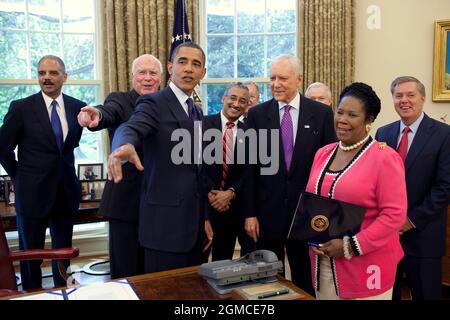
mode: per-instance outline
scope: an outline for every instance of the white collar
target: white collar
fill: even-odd
[[[424,112],[422,112],[418,119],[409,126],[408,127],[410,128],[411,132],[415,134],[417,132],[418,128],[424,117]],[[400,121],[400,133],[404,133],[403,132],[406,126],[403,122],[404,121]]]
[[[180,103],[183,107],[187,105],[186,102],[186,101],[188,98],[192,98],[194,102],[193,95],[189,96],[180,89],[172,82],[170,82],[169,85],[175,95]]]
[[[230,121],[225,117],[225,115],[223,113],[223,109],[220,113],[221,120],[222,126],[222,128],[226,128],[226,123]],[[234,125],[233,129],[236,128],[237,128],[238,123],[239,119],[235,121],[234,120]]]
[[[283,102],[279,101],[278,100],[279,110],[280,110],[284,108],[284,106],[289,105],[293,108],[297,110],[299,110],[300,104],[300,94],[297,92],[296,96],[288,103]]]
[[[47,95],[42,91],[41,91],[43,98],[45,102],[46,108],[49,109],[53,100],[56,100],[58,104],[62,109],[63,107],[63,98],[62,93],[55,99],[52,98]]]

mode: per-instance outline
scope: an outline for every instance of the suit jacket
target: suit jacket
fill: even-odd
[[[192,138],[190,142],[193,143],[194,127],[191,121],[171,89],[167,87],[159,92],[142,96],[137,100],[135,112],[128,121],[120,126],[117,130],[114,137],[112,147],[114,149],[123,144],[143,145],[144,159],[144,174],[139,213],[139,241],[143,247],[166,252],[189,252],[194,246],[199,236],[200,228],[203,232],[205,197],[201,172],[198,165],[192,163],[186,164],[175,164],[172,158],[172,150],[182,142],[171,140],[173,132],[178,129],[182,129],[190,134]]]
[[[4,119],[3,125],[0,129],[0,162],[14,182],[16,197],[15,202],[16,212],[24,217],[33,218],[42,218],[48,216],[56,200],[57,190],[63,185],[68,204],[67,213],[74,213],[78,210],[81,191],[79,182],[75,172],[74,163],[74,149],[78,147],[82,132],[82,127],[78,126],[77,115],[85,103],[63,94],[64,104],[68,127],[68,133],[61,152],[57,146],[46,106],[41,91],[24,99],[13,101]],[[14,150],[18,145],[18,161],[15,160]]]
[[[137,222],[138,218],[140,195],[140,189],[142,181],[142,172],[138,171],[134,165],[130,163],[126,163],[122,166],[123,174],[123,181],[116,183],[108,180],[105,185],[99,210],[100,215],[129,222]],[[102,118],[97,127],[89,130],[95,131],[107,128],[109,133],[111,143],[116,130],[120,125],[128,120],[134,112],[136,100],[139,98],[139,94],[134,90],[127,92],[115,92],[110,94],[106,99],[103,106],[95,107],[102,113]],[[142,152],[141,148],[136,149],[142,160]]]
[[[286,171],[282,143],[280,138],[278,150],[273,150],[279,154],[279,171],[273,175],[261,175],[260,170],[263,166],[259,160],[257,164],[246,167],[246,179],[248,183],[248,196],[245,200],[245,209],[244,214],[248,217],[257,216],[260,226],[260,235],[267,239],[282,240],[286,239],[287,233],[301,192],[305,190],[315,153],[319,148],[336,140],[333,123],[333,115],[330,107],[301,96],[299,117],[293,156],[289,173]],[[246,125],[250,129],[280,129],[279,103],[273,99],[249,109]],[[269,154],[272,152],[269,138],[267,138]]]
[[[231,209],[235,211],[239,206],[240,201],[245,193],[243,186],[243,174],[244,164],[237,164],[237,151],[236,153],[237,146],[235,146],[234,159],[234,163],[228,165],[229,171],[229,175],[225,185],[225,190],[233,187],[235,191],[236,197],[232,202]],[[223,168],[222,162],[218,164],[203,165],[203,170],[205,175],[207,192],[213,189],[220,189],[220,185],[222,180]],[[222,130],[222,122],[220,113],[215,115],[205,116],[203,119],[203,130],[214,129]],[[244,129],[244,124],[239,121],[237,125],[238,129]]]
[[[420,257],[437,257],[445,255],[446,238],[446,226],[447,208],[450,198],[450,126],[430,118],[425,114],[407,154],[405,165],[408,202],[408,217],[417,228],[408,231],[401,236],[401,242],[406,255]],[[400,128],[400,120],[377,129],[376,140],[385,142],[396,150]]]

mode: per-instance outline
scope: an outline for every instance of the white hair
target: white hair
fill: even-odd
[[[163,72],[163,68],[161,63],[159,59],[158,59],[154,56],[150,54],[143,54],[135,59],[132,64],[132,74],[135,74],[137,66],[140,60],[145,57],[148,58],[150,58],[154,60],[158,63],[161,75]]]
[[[309,85],[305,92],[305,96],[308,97],[309,97],[309,91],[312,89],[319,88],[323,88],[325,91],[326,96],[327,94],[327,98],[331,99],[332,97],[331,91],[329,87],[323,83],[319,82],[316,82]]]
[[[292,66],[296,76],[300,76],[303,75],[303,68],[298,58],[294,56],[287,54],[283,54],[278,56],[272,61],[272,65],[277,62],[280,61],[288,61],[291,65]]]

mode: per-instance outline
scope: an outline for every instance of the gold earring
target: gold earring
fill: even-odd
[[[367,124],[366,127],[366,132],[369,133],[371,129],[371,125],[369,124]]]

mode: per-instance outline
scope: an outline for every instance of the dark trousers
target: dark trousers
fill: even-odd
[[[442,258],[424,258],[405,256],[400,262],[397,269],[396,279],[393,292],[393,300],[401,300],[401,290],[403,284],[410,288],[413,301],[414,300],[438,300],[442,299]],[[402,281],[406,279],[406,283]]]
[[[198,239],[193,248],[189,252],[183,253],[177,253],[160,251],[148,248],[144,248],[144,269],[145,273],[149,273],[162,271],[198,265],[202,264],[203,254],[203,230],[203,226],[200,230]]]
[[[115,219],[109,219],[109,244],[110,264],[111,278],[114,279],[132,276],[144,273],[144,249],[139,245],[138,236],[138,227],[137,222],[131,222]]]
[[[57,205],[54,209],[49,217],[36,219],[23,217],[20,213],[16,215],[19,238],[19,245],[20,249],[42,249],[45,245],[45,236],[46,228],[49,227],[52,241],[52,248],[57,248],[72,247],[73,224],[72,215],[62,215],[61,211],[57,210]],[[33,261],[20,261],[20,267],[23,291],[36,288],[42,288],[42,273],[41,268],[42,260],[37,260]],[[54,285],[57,287],[67,285],[65,280],[60,274],[56,261],[52,261],[52,270]],[[64,260],[64,266],[67,268],[70,264],[70,260]]]
[[[291,272],[292,282],[298,287],[302,289],[314,297],[315,293],[312,284],[310,260],[308,250],[307,242],[294,241],[290,240],[286,241],[260,238],[257,243],[257,249],[264,249],[272,251],[277,255],[278,259],[282,261],[285,269],[284,259],[285,261],[285,246]],[[283,271],[283,276],[285,276]]]
[[[235,213],[231,211],[224,212],[222,213],[214,211],[211,221],[211,225],[214,233],[213,240],[210,250],[204,253],[204,257],[203,261],[207,262],[209,255],[209,251],[211,252],[212,260],[213,261],[223,260],[228,259],[232,259],[235,247],[238,228],[238,219]]]
[[[246,234],[244,226],[244,220],[238,213],[229,211],[221,213],[214,211],[211,223],[214,234],[212,245],[204,254],[203,262],[208,262],[210,253],[212,261],[224,260],[233,258],[236,242],[236,236],[241,247],[240,255],[242,256],[255,250],[256,250],[256,243]]]
[[[256,244],[250,236],[246,233],[245,228],[245,219],[242,217],[239,218],[238,233],[238,240],[241,248],[240,253],[241,257],[256,250]]]

